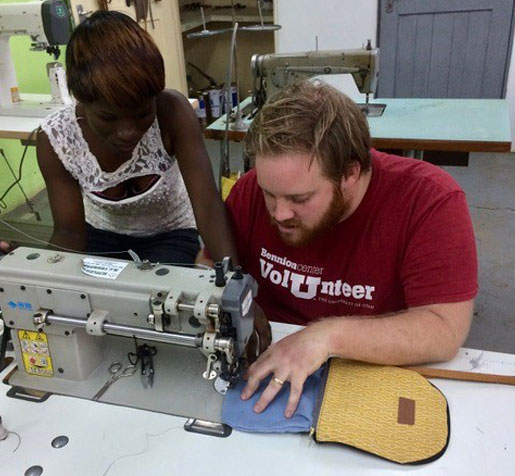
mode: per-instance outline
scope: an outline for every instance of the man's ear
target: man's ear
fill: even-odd
[[[361,168],[359,162],[354,162],[348,169],[346,175],[341,178],[341,184],[342,188],[348,188],[353,186],[359,179],[361,175]]]

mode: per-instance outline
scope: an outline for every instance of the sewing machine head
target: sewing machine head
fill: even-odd
[[[105,380],[107,366],[114,361],[122,362],[134,348],[134,339],[151,343],[158,348],[155,367],[156,380],[162,388],[166,388],[165,380],[170,381],[165,396],[172,398],[174,392],[178,392],[178,408],[169,409],[169,413],[208,418],[202,410],[190,409],[184,400],[191,400],[190,394],[202,391],[202,406],[213,391],[213,382],[232,382],[239,373],[246,345],[253,331],[254,308],[253,299],[258,287],[249,275],[228,269],[228,263],[219,263],[215,269],[200,269],[162,265],[146,266],[134,262],[45,250],[19,248],[0,260],[0,305],[5,323],[11,330],[19,369],[10,377],[9,384],[39,390],[91,398]],[[124,401],[126,392],[117,396],[114,390],[106,394],[107,400],[145,408],[145,404]],[[162,411],[163,402],[156,402],[157,410]],[[148,399],[148,389],[140,397]],[[142,392],[139,384],[133,393]]]
[[[36,50],[45,50],[50,47],[66,44],[70,36],[71,30],[69,9],[64,1],[60,0],[41,0],[21,3],[8,3],[0,4],[0,37],[5,38],[9,38],[15,35],[26,35],[32,37],[31,49]]]
[[[57,59],[60,53],[59,46],[67,43],[71,33],[70,13],[68,7],[63,0],[41,0],[37,1],[18,3],[0,3],[0,60],[3,66],[0,72],[0,104],[3,114],[13,115],[46,116],[52,109],[28,104],[22,107],[18,91],[16,75],[11,57],[9,41],[11,36],[28,36],[32,39],[30,49],[34,51],[46,51]],[[47,72],[50,83],[53,103],[60,105],[72,103],[65,84],[65,74],[61,64],[56,62],[47,64]]]
[[[379,66],[379,49],[370,47],[370,42],[365,48],[359,49],[323,51],[315,51],[287,54],[268,54],[264,55],[254,54],[251,60],[251,68],[255,83],[253,95],[254,106],[259,109],[263,105],[267,98],[272,96],[277,90],[298,80],[320,75],[339,74],[351,74],[358,89],[362,93],[367,95],[367,104],[369,94],[374,94],[376,90]]]

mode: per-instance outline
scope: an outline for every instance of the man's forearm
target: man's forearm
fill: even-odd
[[[469,303],[459,303],[460,309],[452,309],[450,314],[443,314],[424,308],[417,308],[391,315],[371,317],[337,317],[324,319],[311,325],[320,327],[319,331],[323,330],[323,339],[328,355],[335,355],[345,358],[380,364],[403,365],[435,361],[445,361],[453,358],[468,333],[473,304]]]
[[[249,368],[247,384],[242,392],[242,397],[245,401],[256,392],[262,380],[272,373],[281,381],[290,381],[290,395],[285,411],[285,416],[290,417],[297,406],[306,378],[313,373],[331,356],[380,364],[401,365],[447,360],[453,357],[467,334],[472,314],[473,300],[448,304],[434,304],[387,316],[365,317],[332,317],[324,318],[276,342]],[[272,379],[253,408],[258,413],[262,412],[281,390],[281,386]]]

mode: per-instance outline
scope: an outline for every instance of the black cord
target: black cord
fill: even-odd
[[[22,169],[23,165],[30,142],[34,134],[38,131],[39,127],[32,130],[29,136],[26,144],[23,151],[18,170],[18,178],[15,178],[15,180],[6,190],[0,197],[0,208],[7,208],[7,205],[5,205],[4,199],[11,190],[21,181],[22,177]],[[0,149],[0,153],[7,163],[7,158],[3,150],[4,149]]]

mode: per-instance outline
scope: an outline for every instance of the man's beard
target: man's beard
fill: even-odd
[[[296,227],[296,232],[294,236],[284,235],[278,228],[278,232],[281,238],[287,245],[295,247],[302,247],[307,245],[339,223],[351,207],[350,200],[344,197],[339,186],[335,185],[333,189],[333,196],[330,204],[326,211],[317,224],[309,228],[304,225],[299,219],[293,218],[279,223],[284,227]],[[278,222],[271,217],[272,224],[277,227]]]

